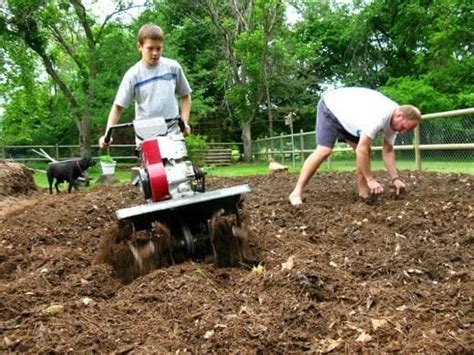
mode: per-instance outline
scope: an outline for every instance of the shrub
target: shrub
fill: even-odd
[[[204,163],[206,151],[209,149],[206,136],[198,135],[191,135],[186,137],[186,143],[189,159],[195,164],[199,165],[203,165]]]

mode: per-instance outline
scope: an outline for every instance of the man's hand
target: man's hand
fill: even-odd
[[[367,181],[367,184],[369,188],[371,196],[372,195],[378,195],[382,194],[384,190],[381,184],[379,183],[374,179]]]
[[[406,186],[401,179],[397,177],[392,180],[393,186],[395,187],[396,191],[396,195],[398,196],[406,191]]]
[[[99,145],[100,149],[104,149],[108,148],[110,144],[111,144],[113,140],[111,136],[109,143],[108,141],[108,143],[105,142],[105,135],[103,136],[101,136],[99,140]]]

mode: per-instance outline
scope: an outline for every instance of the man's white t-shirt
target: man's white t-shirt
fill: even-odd
[[[365,88],[353,87],[348,87],[325,91],[323,95],[324,102],[328,108],[334,115],[344,128],[352,135],[358,137],[363,133],[372,139],[380,132],[383,132],[386,140],[389,144],[394,145],[396,136],[398,132],[392,130],[390,124],[393,112],[400,106],[398,104],[377,91]]]
[[[168,58],[161,57],[157,65],[150,67],[139,61],[126,72],[118,90],[114,104],[127,108],[135,98],[135,119],[143,119],[155,117],[174,118],[179,114],[179,108],[176,96],[182,97],[191,93],[191,89],[181,67],[177,61]]]

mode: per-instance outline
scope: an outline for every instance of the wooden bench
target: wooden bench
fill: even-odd
[[[227,166],[231,164],[231,160],[232,150],[229,148],[211,148],[206,152],[205,161],[205,165]]]

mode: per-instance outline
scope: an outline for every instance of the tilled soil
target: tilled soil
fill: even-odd
[[[202,261],[189,261],[153,271],[127,284],[120,282],[109,265],[96,263],[101,238],[116,225],[114,210],[142,203],[142,197],[136,188],[123,185],[99,187],[70,194],[51,195],[40,191],[22,199],[17,196],[10,205],[2,205],[0,216],[0,352],[91,352],[144,353],[158,352],[227,353],[269,352],[274,353],[325,352],[387,352],[468,353],[474,350],[473,330],[474,262],[474,177],[469,175],[402,172],[402,176],[409,186],[407,193],[397,199],[389,188],[381,198],[368,204],[358,199],[352,174],[326,173],[316,175],[308,186],[303,207],[291,207],[286,199],[296,181],[297,175],[283,175],[210,180],[209,189],[249,183],[253,191],[245,197],[242,212],[251,248],[261,262],[260,267],[220,268]],[[385,174],[379,179],[388,185]]]

